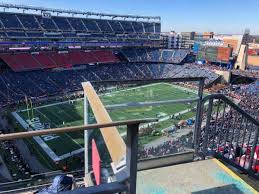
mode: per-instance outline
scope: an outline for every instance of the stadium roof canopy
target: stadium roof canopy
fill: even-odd
[[[160,22],[161,21],[161,17],[159,16],[149,16],[129,15],[112,14],[104,13],[92,12],[76,10],[57,9],[41,7],[37,7],[24,5],[8,4],[4,3],[0,3],[0,8],[3,8],[5,12],[6,9],[11,9],[22,10],[23,12],[28,11],[39,11],[42,13],[46,12],[50,13],[63,14],[61,13],[72,15],[72,16],[77,15],[93,16],[100,17],[107,17],[111,19],[118,18],[131,19],[140,20],[138,19],[147,20],[151,20],[156,22]]]

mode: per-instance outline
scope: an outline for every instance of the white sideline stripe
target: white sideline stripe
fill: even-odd
[[[69,153],[65,154],[61,156],[58,157],[62,160],[72,156],[80,153],[84,151],[84,148],[83,147],[79,149],[71,152],[71,154]]]
[[[50,158],[55,162],[65,159],[72,156],[76,154],[78,154],[84,151],[84,148],[81,148],[77,150],[72,151],[70,155],[70,153],[64,154],[60,156],[57,156],[53,151],[41,138],[42,137],[36,136],[38,137],[33,137],[33,138],[41,147]],[[31,130],[33,129],[29,129],[29,126],[27,122],[22,119],[20,115],[16,112],[12,112],[13,117],[20,123],[25,130],[33,131]]]
[[[54,161],[58,161],[60,160],[60,156],[59,158],[42,139],[38,136],[37,137],[33,137],[33,139],[37,142],[50,158]],[[29,129],[29,127],[28,123],[21,118],[19,114],[16,113],[18,112],[12,112],[11,114],[15,117],[18,122],[22,125],[25,130],[33,131],[31,130],[33,129]]]
[[[62,133],[65,135],[70,139],[81,148],[83,147],[69,135],[66,133]],[[51,122],[51,119],[47,118],[49,117],[47,116],[40,111],[41,110],[35,110],[37,111]],[[55,127],[58,127],[55,125],[54,123]]]

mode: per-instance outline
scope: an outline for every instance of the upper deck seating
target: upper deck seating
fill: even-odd
[[[21,29],[23,28],[16,15],[11,13],[6,13],[0,12],[0,19],[4,26],[1,27],[12,29]]]
[[[109,21],[108,21],[112,28],[114,32],[119,33],[123,33],[124,31],[119,21],[113,20]]]
[[[32,30],[33,30],[37,29],[36,30],[40,29],[40,27],[36,19],[33,15],[25,14],[17,14],[17,16],[25,28]]]
[[[56,24],[59,29],[63,31],[72,31],[72,29],[69,23],[68,22],[67,18],[61,17],[52,17],[53,20]]]
[[[144,27],[146,33],[154,33],[154,24],[152,23],[143,23]]]
[[[137,22],[132,22],[132,25],[135,31],[135,32],[139,33],[143,33],[144,32],[143,23]]]
[[[87,31],[87,30],[84,25],[81,19],[79,18],[68,18],[68,22],[70,23],[74,30],[79,31]]]
[[[135,32],[133,28],[132,23],[127,21],[120,21],[121,24],[125,32],[130,33],[134,33]]]
[[[110,26],[107,20],[96,20],[97,23],[102,32],[110,32],[108,33],[114,32],[112,28]]]
[[[100,30],[98,26],[97,25],[96,21],[93,19],[82,19],[83,22],[86,27],[88,32],[100,32]]]
[[[50,18],[45,18],[41,16],[35,16],[41,27],[46,30],[55,30],[53,31],[57,30],[57,28],[54,23],[52,19]]]

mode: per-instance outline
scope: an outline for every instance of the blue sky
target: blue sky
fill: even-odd
[[[220,33],[243,33],[246,27],[251,30],[251,34],[259,34],[259,0],[179,0],[19,0],[5,0],[4,3],[12,3],[36,6],[41,6],[55,8],[73,9],[120,14],[128,14],[149,15],[162,16],[162,31],[169,31],[173,30],[178,31],[212,31]]]

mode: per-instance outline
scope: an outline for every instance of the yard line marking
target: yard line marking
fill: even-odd
[[[62,133],[68,137],[70,138],[68,139],[70,139],[75,143],[81,148],[83,147],[69,135],[66,133]],[[44,114],[39,110],[35,110],[38,112],[51,122],[51,120]],[[59,127],[54,123],[53,123],[55,127]]]

